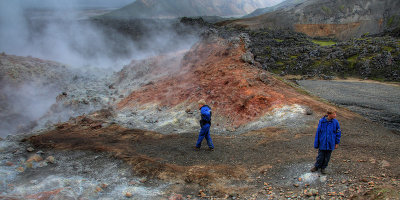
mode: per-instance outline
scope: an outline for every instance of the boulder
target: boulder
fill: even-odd
[[[254,62],[254,56],[251,52],[247,51],[246,53],[241,56],[241,60],[244,62],[251,64],[254,64],[255,60]]]
[[[133,194],[129,192],[126,192],[125,195],[125,197],[130,198],[134,195]]]
[[[46,158],[46,162],[53,164],[55,163],[55,158],[53,156],[49,156]]]
[[[36,154],[32,155],[27,161],[28,162],[39,162],[43,160],[43,159],[40,155]]]

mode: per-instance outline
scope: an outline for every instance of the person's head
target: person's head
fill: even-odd
[[[204,99],[202,99],[198,101],[198,104],[199,108],[200,108],[205,105],[206,105],[206,103]]]
[[[337,113],[336,109],[332,108],[328,108],[327,111],[327,115],[329,120],[332,119],[336,118],[336,113]]]

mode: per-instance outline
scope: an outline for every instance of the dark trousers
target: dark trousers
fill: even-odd
[[[204,138],[205,138],[209,147],[209,148],[213,149],[214,147],[210,134],[210,124],[206,124],[202,126],[200,132],[199,131],[199,135],[196,145],[196,147],[199,148],[201,147],[201,144]]]
[[[328,165],[332,152],[332,150],[319,150],[318,153],[318,155],[316,159],[315,167],[318,168],[325,169]]]

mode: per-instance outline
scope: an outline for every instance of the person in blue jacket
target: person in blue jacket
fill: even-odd
[[[209,150],[213,151],[214,149],[214,147],[210,134],[211,118],[212,114],[211,109],[206,103],[203,99],[199,101],[198,104],[200,108],[201,115],[200,126],[201,127],[198,138],[195,148],[197,150],[199,150],[201,146],[201,143],[205,137],[209,148]]]
[[[340,142],[341,136],[341,131],[338,120],[334,118],[336,118],[336,110],[332,109],[327,109],[327,115],[320,119],[319,122],[315,137],[314,148],[318,149],[318,155],[316,159],[316,162],[314,166],[311,170],[313,172],[318,171],[320,168],[323,175],[327,173],[325,169],[327,167],[333,150],[337,148]]]

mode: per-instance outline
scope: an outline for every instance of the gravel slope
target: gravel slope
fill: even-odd
[[[297,82],[300,86],[314,94],[334,103],[345,107],[370,119],[381,123],[388,128],[400,131],[400,86],[368,82],[333,81],[313,80],[302,80]]]

